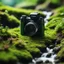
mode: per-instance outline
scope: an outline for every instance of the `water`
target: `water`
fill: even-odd
[[[53,49],[51,49],[47,47],[47,49],[46,47],[47,52],[42,53],[41,57],[33,59],[32,58],[32,62],[33,64],[37,64],[37,63],[42,61],[42,63],[46,63],[47,61],[53,63],[51,64],[55,64],[56,59],[54,59],[58,56],[55,54],[54,53]],[[49,56],[50,56],[50,57],[49,58]]]
[[[59,61],[59,59],[57,59],[57,55],[55,51],[60,51],[58,50],[62,47],[60,46],[56,47],[55,45],[53,48],[46,47],[46,51],[48,52],[41,53],[43,54],[38,58],[32,59],[32,64],[46,64],[46,63],[49,64],[56,64],[57,61]],[[42,63],[40,63],[40,62],[41,62]],[[29,62],[29,64],[30,64],[30,63]]]
[[[43,11],[43,15],[44,14],[47,16],[44,18],[45,26],[46,26],[48,22],[48,20],[52,14],[52,12],[51,11],[47,12],[48,11]]]

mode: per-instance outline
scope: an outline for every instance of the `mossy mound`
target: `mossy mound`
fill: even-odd
[[[56,17],[64,17],[64,6],[62,6],[52,11],[54,14],[47,20],[50,20]]]
[[[33,10],[24,9],[14,8],[8,6],[4,6],[2,4],[0,7],[0,11],[6,12],[7,10],[8,14],[13,15],[17,18],[20,19],[21,15],[26,14],[24,15],[28,15],[33,12],[37,12],[41,14],[41,15],[45,17],[45,16],[41,11]]]
[[[47,20],[49,21],[45,28],[46,28],[45,34],[47,30],[48,31],[53,31],[48,33],[50,33],[49,36],[53,37],[52,36],[51,34],[53,34],[55,37],[57,35],[58,31],[60,32],[64,30],[64,6],[58,8],[52,11],[55,13]],[[54,36],[53,38],[55,38]]]
[[[39,58],[40,54],[40,48],[46,49],[45,48],[45,44],[44,43],[46,42],[41,39],[34,38],[36,39],[34,39],[30,37],[26,36],[24,36],[20,35],[20,28],[15,28],[13,29],[7,29],[6,33],[7,31],[8,34],[7,35],[9,34],[9,37],[7,36],[7,39],[4,40],[3,38],[2,41],[0,43],[1,44],[0,47],[1,45],[0,50],[0,54],[1,54],[0,58],[1,62],[0,60],[1,64],[4,60],[5,63],[9,63],[11,60],[14,64],[16,64],[14,62],[20,61],[24,63],[25,62],[26,63],[32,60],[33,57],[37,57],[38,56]],[[6,55],[5,57],[3,56]],[[1,37],[2,37],[2,36],[1,35]],[[41,42],[40,43],[40,41],[41,41]],[[38,54],[38,55],[37,56],[37,54]],[[14,61],[12,61],[12,60],[13,60]]]
[[[0,52],[0,56],[1,54],[0,58],[0,62],[3,61],[3,63],[6,62],[13,61],[17,61],[16,55],[15,57],[11,52],[7,52],[3,51],[4,52]]]
[[[63,18],[59,17],[56,17],[51,20],[50,21],[46,26],[46,27],[51,29],[55,29],[55,31],[57,31],[63,29],[64,29],[64,18],[62,17]]]
[[[49,18],[49,21],[45,28],[46,28],[45,34],[47,38],[48,37],[54,40],[53,43],[55,43],[56,41],[57,45],[55,46],[61,46],[61,48],[57,54],[58,60],[59,58],[59,62],[60,64],[64,63],[63,58],[64,60],[64,7],[61,7],[53,11],[57,13],[58,14],[55,14]]]
[[[0,12],[0,24],[4,25],[3,26],[3,27],[8,26],[10,28],[18,27],[20,23],[20,22],[15,16],[11,15],[8,14],[4,12]]]

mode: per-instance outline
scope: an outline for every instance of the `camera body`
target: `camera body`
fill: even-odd
[[[32,13],[28,16],[24,15],[22,15],[20,19],[21,21],[20,30],[21,28],[21,35],[29,36],[33,36],[40,37],[38,36],[43,37],[44,35],[44,20],[41,14],[39,13]]]

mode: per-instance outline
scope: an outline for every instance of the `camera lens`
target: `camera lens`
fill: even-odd
[[[37,23],[32,22],[28,22],[25,26],[24,30],[26,35],[31,36],[35,35],[35,34],[38,30],[38,28],[36,24]]]

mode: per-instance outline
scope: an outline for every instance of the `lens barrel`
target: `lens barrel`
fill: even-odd
[[[38,30],[38,27],[35,22],[31,21],[33,22],[29,22],[25,25],[24,29],[25,33],[27,36],[31,36],[35,35]]]

